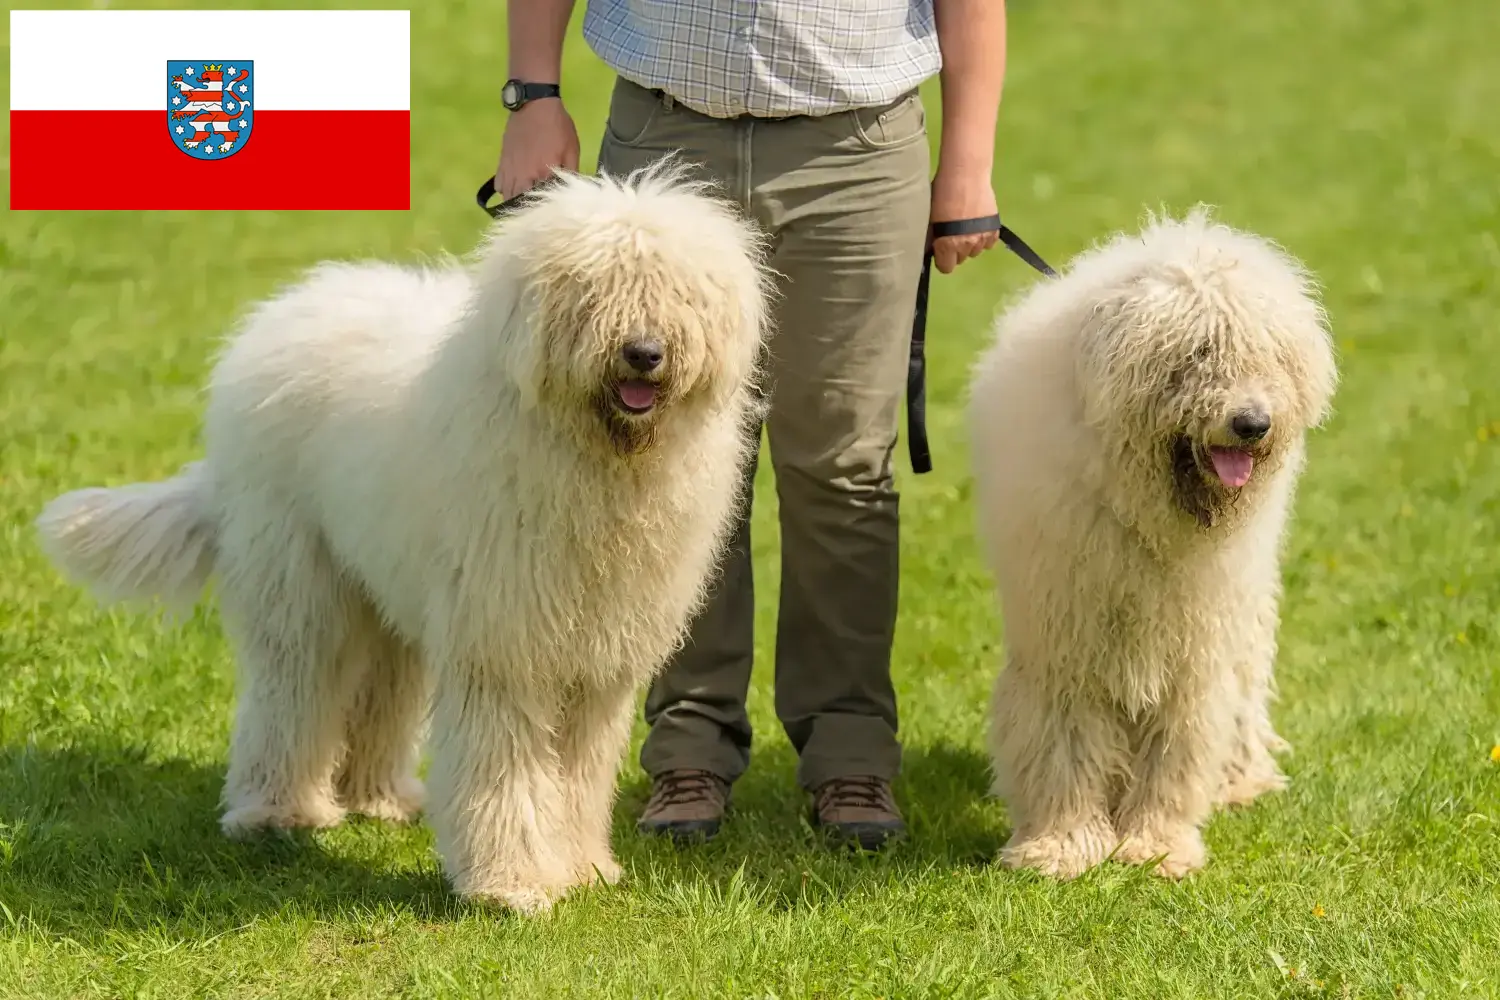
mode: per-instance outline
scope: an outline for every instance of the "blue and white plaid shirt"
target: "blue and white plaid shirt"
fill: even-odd
[[[889,103],[938,73],[941,65],[932,0],[588,0],[582,35],[596,54],[622,77],[650,89],[660,89],[688,107],[713,117],[819,115]]]

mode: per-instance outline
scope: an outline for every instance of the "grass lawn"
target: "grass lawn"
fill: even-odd
[[[0,997],[730,996],[735,997],[1500,997],[1500,542],[1500,92],[1493,3],[1336,0],[1267,4],[1015,0],[996,181],[1007,220],[1057,264],[1109,230],[1136,226],[1144,207],[1215,203],[1225,219],[1278,238],[1322,277],[1345,372],[1333,423],[1315,437],[1288,550],[1276,724],[1293,745],[1290,791],[1210,823],[1211,866],[1181,885],[1111,865],[1064,885],[990,864],[1009,831],[1004,806],[985,797],[984,708],[1002,640],[987,577],[976,556],[962,419],[964,382],[997,301],[1035,276],[1001,250],[936,281],[931,338],[933,475],[906,476],[903,602],[895,659],[907,763],[898,790],[913,837],[884,857],[850,857],[817,848],[770,700],[776,530],[769,476],[757,512],[763,631],[751,710],[760,738],[732,823],[713,845],[679,852],[636,836],[631,825],[645,788],[633,759],[623,774],[615,837],[627,883],[568,900],[535,922],[458,904],[445,891],[427,830],[354,822],[325,833],[232,845],[215,826],[232,698],[232,663],[211,610],[174,631],[145,617],[102,611],[43,562],[29,524],[44,501],[66,488],[162,477],[199,453],[200,388],[215,339],[238,309],[320,258],[368,255],[411,259],[472,246],[485,220],[470,198],[499,148],[504,10],[501,0],[424,0],[413,13],[413,210],[409,213],[9,213],[0,224]],[[574,34],[564,76],[591,168],[610,78]],[[107,139],[99,145],[99,184],[112,182]]]

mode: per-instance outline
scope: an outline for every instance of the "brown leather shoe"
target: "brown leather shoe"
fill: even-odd
[[[890,840],[904,836],[906,826],[892,795],[889,782],[872,776],[853,776],[829,780],[814,791],[812,824],[870,852],[877,850]]]
[[[664,772],[655,778],[651,795],[638,821],[638,829],[644,833],[669,836],[676,840],[711,839],[718,831],[729,802],[730,784],[718,775],[702,770],[681,769]]]

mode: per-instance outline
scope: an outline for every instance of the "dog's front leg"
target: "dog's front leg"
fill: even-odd
[[[1254,620],[1242,652],[1235,662],[1237,703],[1232,744],[1226,756],[1224,771],[1216,797],[1216,804],[1228,806],[1247,804],[1262,794],[1284,789],[1288,781],[1276,762],[1275,754],[1287,750],[1289,745],[1276,734],[1270,718],[1270,705],[1274,692],[1274,663],[1276,652],[1277,611],[1274,594],[1267,594]]]
[[[1223,769],[1227,744],[1233,733],[1234,684],[1228,670],[1221,675],[1196,678],[1184,683],[1160,707],[1155,718],[1146,724],[1131,771],[1132,780],[1118,807],[1114,824],[1122,839],[1115,859],[1128,863],[1147,864],[1159,860],[1155,872],[1176,879],[1204,866],[1208,856],[1200,829],[1208,817]]]
[[[562,823],[564,806],[555,736],[562,720],[558,693],[531,677],[517,677],[499,664],[458,661],[440,665],[431,726],[433,761],[429,777],[429,814],[446,874],[459,895],[498,902],[527,914],[548,909],[572,882],[570,867],[561,849],[569,835]]]
[[[612,811],[619,768],[628,743],[635,702],[635,685],[626,679],[602,685],[586,684],[567,707],[560,742],[565,803],[564,821],[573,849],[574,876],[581,884],[600,879],[611,884],[618,881],[622,871],[613,856],[610,843]]]
[[[1010,868],[1033,868],[1053,876],[1072,878],[1103,861],[1118,841],[1108,812],[1109,783],[1126,756],[1125,737],[1113,715],[1083,695],[1061,699],[1042,671],[1032,672],[1014,660],[1000,675],[993,695],[990,739],[996,792],[1006,800],[1015,830],[1000,854],[1000,862]]]

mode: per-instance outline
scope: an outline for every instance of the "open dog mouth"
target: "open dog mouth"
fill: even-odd
[[[1248,449],[1217,446],[1213,446],[1208,449],[1211,465],[1220,482],[1227,488],[1238,489],[1247,484],[1252,476],[1255,460],[1254,454]]]
[[[1251,481],[1257,461],[1265,456],[1265,451],[1241,447],[1201,445],[1185,434],[1179,434],[1171,441],[1170,462],[1175,494],[1179,504],[1205,528],[1212,527],[1226,509],[1235,505],[1241,489]]]
[[[624,379],[614,384],[613,402],[617,409],[632,415],[640,415],[650,412],[657,404],[658,386],[651,382],[643,379]]]
[[[1238,490],[1250,482],[1259,453],[1249,448],[1226,446],[1204,446],[1195,442],[1186,435],[1179,435],[1172,441],[1171,460],[1174,476],[1183,492],[1193,492],[1194,485],[1200,483],[1206,488],[1216,484],[1227,490]]]

